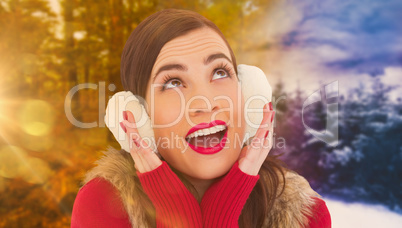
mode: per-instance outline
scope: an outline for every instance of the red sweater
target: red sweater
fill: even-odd
[[[249,175],[241,171],[238,166],[238,161],[234,164],[229,172],[220,180],[211,185],[204,195],[200,205],[191,193],[186,188],[177,176],[170,168],[166,162],[162,160],[162,165],[154,170],[144,173],[137,172],[139,179],[144,190],[147,194],[155,207],[156,213],[156,221],[157,227],[238,227],[238,220],[242,209],[248,197],[259,178],[259,175],[255,176]],[[79,191],[75,201],[71,221],[71,227],[131,227],[130,221],[117,191],[111,183],[102,178],[95,178],[89,182]],[[323,200],[316,198],[317,203],[314,209],[314,216],[309,219],[309,228],[322,228],[330,227],[331,221],[329,212]]]

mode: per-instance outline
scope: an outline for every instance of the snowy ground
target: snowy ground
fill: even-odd
[[[346,203],[330,199],[324,199],[329,210],[331,215],[332,223],[332,228],[358,228],[362,227],[367,228],[376,228],[380,227],[389,228],[398,228],[402,227],[402,215],[396,213],[389,210],[383,206],[371,205],[367,205],[359,203]]]

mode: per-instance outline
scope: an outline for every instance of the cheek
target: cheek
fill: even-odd
[[[239,96],[237,103],[235,104],[236,108],[235,115],[237,119],[239,127],[245,127],[244,124],[245,124],[244,111],[244,99],[241,93],[237,96]]]
[[[153,116],[153,121],[154,125],[163,125],[164,128],[171,126],[169,125],[174,125],[180,118],[183,114],[182,106],[180,102],[180,97],[177,95],[172,95],[168,96],[162,96],[155,99],[152,109],[154,113],[150,114]]]
[[[225,95],[229,97],[233,104],[233,109],[232,111],[235,118],[233,121],[239,125],[243,126],[242,124],[244,121],[244,115],[243,117],[244,111],[244,100],[243,95],[240,89],[237,85],[233,85],[225,91]]]
[[[170,94],[167,95],[161,96],[155,99],[152,110],[153,114],[152,120],[154,128],[155,138],[159,142],[158,149],[164,158],[166,159],[166,153],[173,149],[177,147],[181,147],[181,140],[174,137],[180,130],[180,120],[183,119],[182,114],[179,96]]]
[[[226,91],[227,96],[233,101],[233,108],[232,113],[233,111],[232,124],[233,122],[232,128],[233,126],[234,139],[233,139],[235,143],[240,143],[241,139],[243,139],[245,132],[246,123],[244,113],[244,98],[242,93],[238,86],[233,86],[232,89]],[[240,146],[242,145],[236,145],[236,149],[238,146],[242,147]]]

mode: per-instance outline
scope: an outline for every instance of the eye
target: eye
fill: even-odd
[[[231,67],[230,67],[226,64],[220,63],[213,71],[214,73],[212,77],[212,80],[216,79],[225,78],[232,78],[232,75],[235,75]],[[167,89],[169,89],[182,86],[183,88],[183,84],[182,81],[180,77],[174,77],[169,75],[165,75],[163,79],[163,85],[160,90],[163,91]]]
[[[227,65],[229,64],[220,63],[214,70],[214,75],[213,73],[212,79],[215,79],[217,76],[218,80],[220,78],[224,78],[229,77],[227,78],[232,78],[233,75],[235,75],[235,73],[232,68]]]
[[[216,70],[212,78],[212,79],[219,78],[229,77],[228,73],[224,70],[223,69],[219,69],[217,70]]]
[[[166,87],[167,89],[172,88],[172,87],[181,85],[181,81],[180,81],[177,79],[173,79],[169,81],[171,83],[166,84]],[[169,84],[171,85],[173,86],[169,86]]]
[[[175,88],[173,87],[179,86],[184,84],[182,83],[180,78],[174,78],[169,75],[166,75],[164,79],[163,80],[162,92],[163,91],[166,89]]]

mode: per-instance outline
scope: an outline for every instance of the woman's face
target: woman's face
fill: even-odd
[[[245,123],[243,114],[244,102],[229,50],[222,38],[210,28],[203,28],[192,31],[186,35],[175,38],[164,45],[159,54],[153,67],[147,90],[146,100],[151,118],[154,126],[155,139],[158,151],[167,162],[184,174],[196,179],[213,179],[225,174],[239,157],[244,136]],[[191,128],[200,123],[209,123],[215,120],[224,121],[227,125],[227,141],[222,150],[213,154],[201,154],[192,149],[187,143],[185,138]],[[210,146],[220,143],[217,137],[218,141],[211,141]]]

